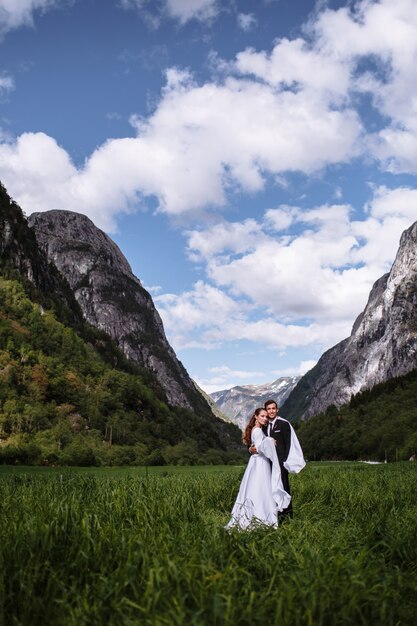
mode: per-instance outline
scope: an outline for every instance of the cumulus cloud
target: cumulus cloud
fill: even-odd
[[[417,172],[417,84],[415,80],[415,69],[417,61],[417,6],[414,0],[381,0],[377,2],[362,1],[356,3],[353,8],[343,7],[336,11],[328,9],[321,13],[316,21],[311,24],[311,29],[314,34],[317,49],[336,60],[341,60],[353,66],[361,58],[363,70],[357,73],[352,80],[351,88],[371,95],[374,107],[388,120],[388,124],[383,123],[382,129],[368,137],[368,147],[387,169],[394,172]]]
[[[270,54],[264,51],[258,52],[250,48],[237,54],[235,68],[243,74],[251,74],[273,86],[297,86],[297,89],[310,89],[324,97],[346,96],[349,87],[351,67],[349,63],[324,52],[313,48],[303,39],[289,40],[285,38],[278,41]]]
[[[157,303],[169,335],[177,349],[195,346],[211,348],[243,340],[279,351],[305,346],[325,349],[349,335],[353,321],[365,306],[373,282],[389,269],[395,257],[401,234],[417,217],[417,189],[377,187],[366,209],[365,217],[358,221],[348,205],[325,205],[301,211],[298,207],[283,206],[267,210],[261,220],[250,219],[240,222],[225,222],[187,233],[190,258],[204,265],[208,282],[198,282],[194,289],[180,295],[160,296]]]
[[[12,91],[15,89],[15,83],[13,77],[6,73],[2,73],[1,75],[0,73],[0,98],[2,98],[6,96]]]
[[[208,276],[216,285],[229,289],[237,296],[247,297],[253,302],[262,304],[276,315],[287,320],[308,319],[351,319],[358,310],[358,301],[363,302],[367,295],[372,274],[376,268],[357,267],[358,261],[352,267],[345,267],[358,244],[357,238],[353,234],[349,217],[350,209],[346,204],[320,207],[302,212],[288,207],[268,210],[262,223],[251,222],[250,239],[245,224],[216,225],[205,232],[190,232],[189,245],[194,258],[205,258]],[[286,228],[288,224],[283,219],[283,214],[291,214],[291,218],[297,226],[302,226],[302,232],[297,235],[280,234],[277,230],[279,222]],[[222,250],[214,247],[213,242],[229,241]],[[278,215],[278,222],[274,222],[275,210]],[[271,231],[271,222],[276,232]]]
[[[350,327],[350,323],[336,321],[332,326],[325,323],[291,324],[280,322],[273,315],[259,317],[259,303],[251,303],[243,298],[238,298],[228,294],[224,290],[203,281],[198,281],[192,289],[181,294],[165,294],[156,296],[155,301],[162,318],[171,343],[176,351],[191,348],[215,349],[230,343],[246,341],[263,345],[269,349],[284,350],[289,347],[297,347],[309,345],[333,344],[342,335],[347,333]]]
[[[121,6],[126,9],[137,9],[141,15],[151,28],[158,28],[162,19],[166,16],[177,21],[182,25],[191,20],[197,20],[201,22],[211,22],[218,14],[220,10],[218,0],[131,0],[121,0]]]
[[[372,216],[381,220],[392,217],[404,219],[406,223],[410,224],[417,219],[417,189],[402,187],[391,189],[385,186],[380,186],[374,190],[374,196],[367,209]],[[395,236],[399,235],[397,230]]]
[[[212,332],[213,327],[220,328],[232,320],[239,325],[244,319],[245,304],[237,301],[219,289],[202,281],[198,281],[191,290],[178,295],[174,294],[165,294],[157,296],[155,300],[172,343],[178,349],[193,347],[203,347],[207,349],[218,347],[222,342],[216,334]]]
[[[264,237],[261,225],[256,220],[251,218],[242,222],[232,223],[224,221],[214,225],[205,231],[188,231],[188,249],[190,258],[197,262],[201,259],[209,259],[219,253],[223,254],[229,252],[235,253],[246,252],[250,249],[255,248],[259,243],[260,239]]]
[[[33,26],[35,13],[43,13],[49,10],[69,3],[72,0],[0,0],[0,37],[9,31],[16,29],[22,26]]]
[[[343,163],[368,151],[392,171],[417,171],[417,84],[413,76],[417,60],[417,10],[414,0],[362,0],[350,8],[326,9],[316,13],[303,38],[277,40],[270,51],[249,49],[240,52],[233,61],[225,63],[217,59],[222,75],[198,84],[189,72],[179,68],[168,69],[166,85],[154,113],[146,118],[131,117],[137,136],[109,140],[95,150],[82,167],[75,169],[68,154],[51,137],[31,132],[0,148],[0,177],[27,212],[59,207],[85,212],[95,219],[100,211],[100,226],[114,229],[117,213],[131,210],[150,197],[158,199],[158,210],[174,216],[226,205],[230,193],[237,190],[254,193],[264,188],[269,176],[283,178],[288,172],[317,173],[330,165]],[[165,0],[165,9],[182,22],[194,18],[209,19],[220,7],[214,0]],[[33,12],[57,6],[57,0],[23,0],[17,4],[7,0],[1,0],[4,23],[21,23],[32,18]],[[374,108],[382,114],[381,130],[366,134],[355,97],[371,93]],[[147,0],[122,0],[123,6],[147,7]],[[60,164],[51,169],[44,157],[44,148],[51,160]],[[5,81],[3,89],[13,88],[10,80]],[[27,158],[37,150],[37,159]]]
[[[310,370],[316,365],[317,361],[315,360],[307,360],[303,361],[297,366],[283,369],[274,371],[272,373],[279,377],[284,376],[302,376]]]
[[[257,19],[253,14],[249,13],[239,13],[237,16],[238,27],[245,32],[248,32],[257,26]]]
[[[75,170],[68,155],[54,139],[40,133],[27,133],[14,142],[0,147],[0,176],[15,198],[27,212],[59,207],[84,212],[94,218],[101,211],[101,224],[111,224],[116,213],[130,210],[146,197],[158,197],[160,211],[173,215],[224,205],[229,191],[233,189],[255,192],[263,188],[267,175],[293,171],[312,173],[330,164],[349,160],[356,152],[362,128],[357,114],[349,108],[336,109],[330,100],[301,91],[277,90],[268,84],[248,78],[226,77],[225,81],[196,84],[188,72],[171,67],[167,74],[167,83],[156,111],[147,119],[131,118],[137,137],[109,140],[93,152],[83,167]]]
[[[244,341],[263,346],[268,349],[282,352],[289,348],[312,346],[320,347],[332,345],[350,332],[351,320],[334,321],[330,325],[326,320],[306,324],[281,322],[273,315],[265,315],[261,302],[257,305],[227,294],[224,290],[199,281],[192,290],[179,295],[167,294],[155,297],[155,302],[162,317],[167,334],[174,349],[179,350],[193,348],[214,349]],[[212,295],[215,294],[218,305],[213,305]]]
[[[27,213],[57,209],[66,209],[86,213],[100,227],[110,232],[116,228],[112,213],[102,209],[100,202],[100,195],[94,187],[100,181],[90,179],[79,172],[72,162],[68,154],[54,139],[43,133],[24,133],[15,141],[9,139],[0,145],[0,178],[13,197]],[[116,203],[119,199],[120,188],[112,189],[110,185],[107,190]],[[106,185],[104,175],[102,182]]]
[[[402,232],[417,220],[417,190],[409,187],[400,187],[393,189],[383,186],[375,187],[373,197],[366,207],[369,219],[352,222],[352,232],[361,241],[361,245],[353,251],[352,258],[353,262],[362,263],[370,267],[378,267],[378,261],[382,269],[388,270],[394,258]]]
[[[217,0],[166,0],[166,6],[169,13],[173,17],[178,19],[183,24],[192,19],[197,19],[201,21],[211,20],[216,16],[219,10]]]
[[[228,389],[237,385],[254,384],[255,381],[263,382],[269,374],[262,371],[248,370],[235,370],[226,365],[221,365],[221,366],[210,368],[208,370],[208,376],[203,379],[196,379],[197,384],[209,394],[219,390]]]

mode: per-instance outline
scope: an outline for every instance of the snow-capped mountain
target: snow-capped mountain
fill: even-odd
[[[245,427],[254,411],[258,407],[262,407],[266,401],[272,399],[276,401],[279,407],[283,403],[297,383],[300,377],[281,377],[272,382],[259,385],[254,385],[236,386],[232,388],[215,392],[210,395],[217,407],[237,425],[242,429]]]

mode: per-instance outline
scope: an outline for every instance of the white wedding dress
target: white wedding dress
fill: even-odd
[[[266,437],[258,426],[252,429],[251,440],[257,450],[257,454],[252,454],[249,461],[241,482],[238,495],[231,513],[231,518],[226,528],[246,529],[262,525],[277,527],[278,523],[277,514],[289,505],[291,497],[283,488],[281,477],[281,472],[277,456],[274,438]]]

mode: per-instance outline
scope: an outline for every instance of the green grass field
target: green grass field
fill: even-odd
[[[414,624],[417,613],[417,463],[370,465],[351,463],[310,463],[300,475],[292,477],[295,518],[274,529],[260,529],[244,533],[224,531],[244,468],[240,467],[104,468],[81,469],[0,467],[0,623],[4,625],[102,626],[248,625],[371,625],[382,626]]]

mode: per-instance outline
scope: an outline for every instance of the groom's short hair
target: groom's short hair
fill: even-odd
[[[266,410],[267,406],[268,406],[272,404],[276,404],[275,405],[278,410],[278,405],[276,401],[274,400],[269,400],[265,402],[264,407]]]

